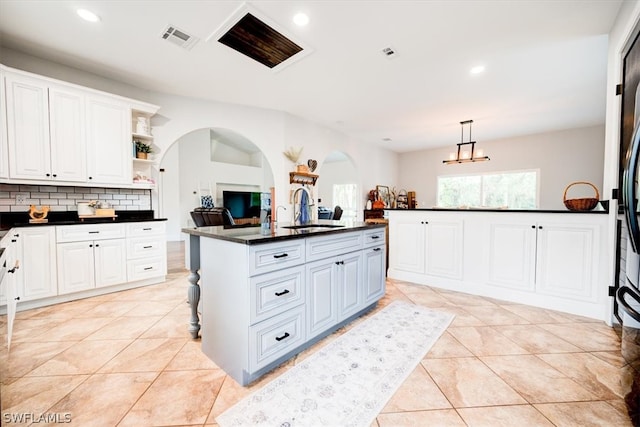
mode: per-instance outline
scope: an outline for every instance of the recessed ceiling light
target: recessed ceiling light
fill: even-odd
[[[91,22],[96,22],[100,21],[100,17],[94,13],[88,10],[84,9],[78,9],[77,12],[78,15],[85,20]]]
[[[293,21],[296,25],[301,26],[306,26],[309,22],[309,16],[304,13],[300,12],[293,16]]]
[[[477,65],[479,66],[474,66],[470,71],[471,74],[479,74],[485,71],[485,66],[481,65]]]

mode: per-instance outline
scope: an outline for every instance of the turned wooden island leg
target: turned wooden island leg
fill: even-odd
[[[188,277],[188,281],[190,284],[188,290],[188,299],[191,309],[191,314],[189,331],[193,339],[198,338],[200,328],[200,322],[198,314],[198,307],[200,299],[200,287],[199,283],[200,276],[198,272],[200,268],[200,255],[199,236],[190,235],[189,240],[189,248],[190,252],[189,257],[190,263],[189,267],[190,273]]]

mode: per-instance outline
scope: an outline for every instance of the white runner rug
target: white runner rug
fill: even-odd
[[[427,308],[399,301],[395,301],[322,348],[263,387],[240,401],[216,418],[217,423],[222,427],[257,425],[280,427],[313,426],[369,426],[395,392],[446,329],[454,317],[452,314],[434,311]]]

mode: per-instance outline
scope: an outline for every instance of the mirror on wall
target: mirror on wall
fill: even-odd
[[[216,128],[204,128],[187,133],[169,147],[161,162],[160,167],[165,170],[161,174],[159,209],[162,216],[168,218],[169,240],[180,240],[180,228],[194,226],[189,212],[202,205],[203,197],[214,206],[224,206],[225,195],[234,194],[235,200],[239,200],[238,194],[268,193],[274,185],[273,173],[269,163],[259,147],[242,135],[230,129]],[[253,221],[259,222],[259,218],[234,218],[238,224]],[[251,211],[236,209],[236,212]]]
[[[358,186],[358,179],[355,165],[349,156],[343,152],[339,151],[332,151],[322,162],[318,172],[320,175],[317,182],[318,214],[318,219],[327,219],[331,218],[337,205],[342,209],[341,220],[356,220],[360,205],[360,192]]]

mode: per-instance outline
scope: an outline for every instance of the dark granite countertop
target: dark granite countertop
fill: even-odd
[[[271,229],[268,224],[263,225],[259,224],[253,225],[227,226],[215,226],[191,228],[183,228],[182,232],[197,236],[207,237],[229,241],[248,245],[268,243],[278,241],[302,238],[313,236],[341,233],[374,228],[384,228],[386,224],[374,224],[362,222],[350,221],[342,221],[321,220],[302,226],[295,225],[297,227],[304,227],[295,229],[285,227],[295,226],[288,223],[277,224]]]
[[[107,217],[87,218],[81,221],[76,211],[66,211],[62,212],[50,211],[47,216],[48,222],[42,223],[29,223],[29,216],[27,212],[22,212],[0,213],[0,231],[18,227],[45,226],[84,224],[107,223],[139,222],[146,221],[166,221],[166,218],[155,219],[153,210],[145,210],[143,211],[115,211],[116,218]]]
[[[418,211],[430,211],[437,212],[441,211],[448,212],[488,212],[511,213],[549,213],[572,214],[608,214],[608,210],[575,211],[565,210],[553,210],[535,209],[531,210],[525,209],[510,209],[478,208],[417,208],[415,209],[383,209],[389,211],[409,212]]]

